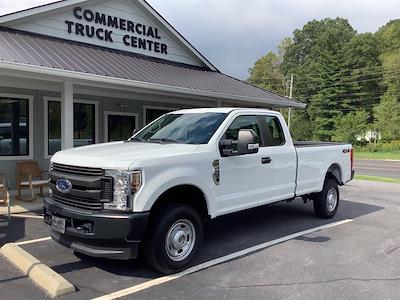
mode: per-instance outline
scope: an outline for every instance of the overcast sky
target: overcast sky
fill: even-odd
[[[400,0],[148,0],[159,12],[204,55],[218,68],[225,73],[243,79],[248,78],[248,69],[260,57],[269,51],[275,50],[277,44],[286,36],[291,36],[294,29],[301,28],[308,20],[339,16],[349,19],[351,25],[359,32],[374,32],[381,26],[393,19],[400,18]],[[37,0],[0,0],[0,15],[38,5],[55,1]]]

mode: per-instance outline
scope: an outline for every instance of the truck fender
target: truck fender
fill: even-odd
[[[326,177],[325,178],[329,176],[331,174],[337,181],[339,185],[343,185],[342,176],[342,174],[341,169],[339,164],[335,163],[328,168],[328,169],[326,173]]]
[[[140,211],[150,211],[153,206],[160,197],[164,193],[172,188],[185,185],[193,186],[200,190],[203,194],[207,205],[208,210],[208,214],[212,216],[214,211],[213,203],[215,202],[209,198],[213,198],[212,192],[206,183],[201,180],[199,180],[198,176],[195,176],[197,170],[183,170],[183,167],[178,170],[159,173],[155,179],[154,177],[149,185],[145,185],[143,190],[140,193],[137,198],[135,202],[135,210]],[[175,178],[176,174],[186,174],[187,175],[176,177]],[[190,176],[190,172],[193,172],[193,176]]]

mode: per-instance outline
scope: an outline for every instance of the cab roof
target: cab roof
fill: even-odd
[[[247,112],[264,112],[277,113],[276,111],[268,110],[269,109],[251,108],[247,108],[227,107],[220,107],[216,108],[204,108],[186,109],[178,110],[170,113],[173,114],[177,114],[198,113],[230,113],[234,111],[237,112],[242,112],[240,111]]]

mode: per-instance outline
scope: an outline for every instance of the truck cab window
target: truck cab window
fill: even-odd
[[[237,140],[238,136],[239,130],[244,129],[250,129],[254,130],[257,134],[257,143],[260,143],[260,139],[261,135],[260,131],[260,127],[257,120],[257,117],[253,115],[243,115],[245,116],[240,116],[238,117],[234,120],[226,131],[224,137],[226,139]]]
[[[280,122],[278,118],[273,116],[265,116],[262,118],[264,118],[266,129],[267,140],[265,144],[265,146],[277,146],[285,144],[285,139],[283,131]]]

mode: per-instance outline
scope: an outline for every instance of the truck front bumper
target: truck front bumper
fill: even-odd
[[[53,216],[65,219],[65,233],[61,233],[57,232],[52,229],[51,235],[54,240],[63,245],[83,254],[90,256],[117,259],[132,259],[138,257],[139,245],[145,233],[150,213],[149,212],[137,213],[96,212],[92,212],[66,206],[55,201],[50,198],[44,199],[44,222],[51,226]]]

